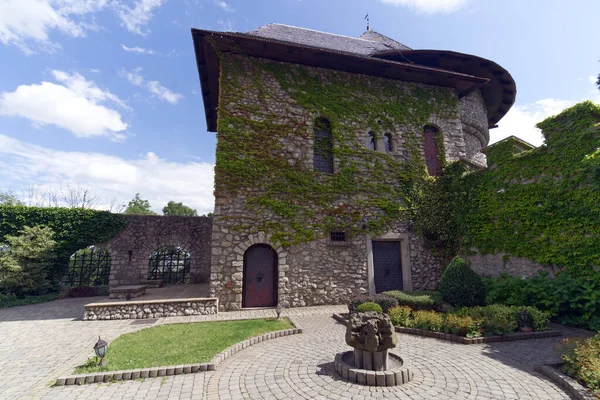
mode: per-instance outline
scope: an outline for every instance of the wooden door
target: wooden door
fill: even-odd
[[[244,256],[244,267],[242,307],[273,307],[277,305],[278,272],[277,269],[277,254],[270,246],[264,245],[254,245],[247,250]]]

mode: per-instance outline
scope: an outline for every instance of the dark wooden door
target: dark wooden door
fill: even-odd
[[[277,254],[273,249],[265,245],[256,245],[249,248],[246,252],[244,258],[243,296],[242,307],[272,307],[277,305],[277,281],[278,277],[277,266]]]
[[[374,268],[374,280],[376,293],[392,290],[403,290],[403,285],[401,259],[400,246],[400,241],[372,241],[373,260]]]
[[[441,165],[439,159],[439,151],[438,146],[436,140],[438,133],[436,128],[432,127],[425,127],[424,134],[424,147],[425,159],[429,175],[432,176],[439,176],[442,171]]]

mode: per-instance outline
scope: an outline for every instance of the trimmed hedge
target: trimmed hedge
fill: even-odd
[[[0,309],[18,306],[28,305],[41,303],[55,300],[59,298],[59,294],[55,293],[43,295],[37,296],[30,296],[22,298],[18,298],[15,296],[10,296],[0,295]]]
[[[438,287],[441,294],[442,300],[458,307],[464,307],[479,306],[485,304],[485,286],[480,276],[476,274],[464,260],[457,255],[451,262],[442,274]]]
[[[360,304],[357,308],[357,312],[359,313],[370,312],[375,312],[382,313],[382,309],[380,305],[376,303],[370,302]]]
[[[423,291],[405,292],[397,290],[385,292],[383,294],[393,297],[398,301],[398,305],[410,307],[415,310],[422,309],[433,310],[441,308],[442,301],[440,292],[434,291]]]
[[[394,298],[390,296],[383,294],[377,294],[373,295],[361,295],[351,299],[348,305],[349,312],[351,313],[356,312],[358,305],[369,302],[376,303],[380,305],[382,309],[383,313],[387,313],[392,308],[398,306],[398,301]]]

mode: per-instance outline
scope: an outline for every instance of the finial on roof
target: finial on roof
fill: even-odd
[[[370,24],[369,15],[368,12],[364,18],[367,22],[367,31],[371,30],[370,29]]]

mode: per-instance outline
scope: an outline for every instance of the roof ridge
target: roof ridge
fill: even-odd
[[[269,23],[259,27],[253,30],[245,33],[250,34],[257,31],[262,28],[268,26],[281,26],[298,29],[302,30],[315,32],[328,35],[341,37],[373,43],[373,42],[378,43],[382,43],[371,40],[363,39],[360,37],[356,37],[327,32],[308,28],[300,27],[292,25],[277,23]],[[376,33],[390,39],[394,41],[396,40],[389,37],[378,32],[372,30],[372,32]]]

